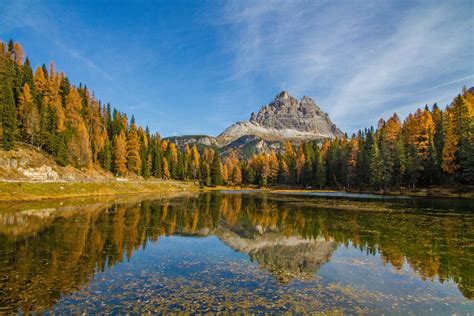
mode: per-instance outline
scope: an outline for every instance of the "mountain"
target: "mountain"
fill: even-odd
[[[343,134],[330,119],[328,114],[321,110],[317,104],[309,97],[304,96],[300,101],[293,97],[286,91],[281,91],[272,102],[264,106],[256,113],[252,113],[249,120],[237,122],[231,125],[215,138],[210,136],[200,135],[181,136],[167,138],[181,148],[197,144],[200,149],[207,146],[219,148],[223,155],[233,149],[237,150],[241,156],[248,156],[255,152],[267,152],[273,149],[281,150],[285,141],[297,142],[303,140],[317,140],[339,136]]]
[[[174,136],[166,138],[166,139],[175,143],[180,149],[184,149],[186,145],[190,146],[190,147],[195,144],[199,150],[201,150],[205,147],[219,147],[216,138],[211,136],[205,135],[184,135],[180,136]]]
[[[323,112],[312,99],[306,96],[299,101],[295,98],[291,96],[286,91],[282,91],[270,104],[262,107],[257,114],[252,113],[249,121],[244,121],[235,123],[229,127],[221,134],[217,138],[218,143],[222,145],[226,145],[239,138],[245,135],[253,135],[268,141],[279,141],[309,139],[319,139],[341,135],[343,134],[331,121],[327,113]]]
[[[338,246],[333,239],[327,240],[323,237],[319,237],[314,239],[308,239],[298,236],[286,236],[280,231],[266,231],[260,226],[250,227],[246,227],[246,231],[242,231],[242,227],[236,227],[229,225],[221,224],[218,228],[215,233],[225,244],[236,251],[248,254],[253,262],[257,262],[260,266],[268,271],[281,283],[287,283],[294,279],[301,280],[307,280],[312,279],[322,266],[327,263]]]

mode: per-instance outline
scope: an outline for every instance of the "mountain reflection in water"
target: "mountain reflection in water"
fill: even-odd
[[[474,214],[470,212],[429,212],[422,210],[394,208],[387,213],[387,204],[351,201],[351,207],[334,209],[324,203],[299,197],[274,196],[261,194],[232,194],[204,193],[130,201],[90,202],[57,206],[27,205],[0,210],[0,313],[41,312],[50,310],[62,298],[84,288],[93,280],[95,275],[123,262],[133,260],[133,252],[145,249],[149,243],[160,243],[160,237],[171,236],[203,237],[215,236],[227,246],[240,253],[246,254],[264,270],[268,272],[281,284],[312,279],[331,258],[338,247],[351,245],[370,255],[379,255],[384,264],[390,264],[394,270],[401,270],[406,263],[421,280],[453,281],[469,304],[474,294]],[[383,206],[384,211],[376,211]]]

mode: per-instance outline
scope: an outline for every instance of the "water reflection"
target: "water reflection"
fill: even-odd
[[[329,261],[338,246],[350,244],[368,254],[379,254],[382,261],[400,270],[407,263],[421,280],[453,280],[466,299],[473,299],[474,287],[474,215],[468,212],[428,213],[424,211],[395,209],[387,213],[387,204],[382,204],[352,201],[345,206],[339,202],[337,211],[324,201],[308,200],[303,197],[225,194],[203,194],[119,202],[109,201],[57,206],[24,206],[21,210],[4,209],[0,213],[0,312],[14,313],[20,310],[25,313],[48,311],[64,296],[79,290],[91,282],[95,274],[126,260],[131,260],[135,251],[146,248],[149,243],[159,243],[160,237],[173,235],[199,237],[215,235],[230,248],[247,255],[263,269],[269,272],[281,284],[313,278],[320,268]]]

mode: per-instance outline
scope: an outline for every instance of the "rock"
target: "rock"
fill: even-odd
[[[181,150],[187,145],[191,148],[195,143],[201,151],[203,147],[215,147],[220,149],[221,154],[225,155],[232,149],[236,149],[241,157],[247,157],[253,153],[266,152],[272,150],[279,150],[283,148],[282,143],[286,141],[298,142],[302,140],[318,140],[339,136],[343,134],[330,119],[328,114],[321,110],[319,106],[309,97],[305,96],[299,101],[286,91],[281,91],[272,102],[262,108],[256,113],[251,113],[249,120],[237,122],[228,127],[217,137],[202,135],[194,135],[170,137],[165,139],[174,142]]]
[[[299,236],[284,236],[280,231],[265,231],[262,226],[257,225],[252,228],[247,227],[244,233],[241,227],[236,227],[220,225],[216,231],[216,234],[226,245],[235,250],[249,255],[251,259],[270,272],[279,281],[283,283],[287,283],[293,279],[297,279],[304,280],[313,278],[316,273],[330,258],[337,247],[336,241],[331,240],[327,240],[322,237],[314,239],[306,239]]]
[[[225,146],[241,137],[245,135],[253,135],[269,141],[301,140],[304,139],[320,139],[328,137],[342,136],[342,132],[331,121],[328,114],[322,111],[311,98],[305,96],[299,101],[295,98],[289,95],[287,91],[283,91],[277,95],[271,103],[261,108],[257,114],[252,113],[249,121],[238,122],[232,125],[216,138],[220,145]]]
[[[59,176],[57,172],[53,170],[50,166],[43,165],[43,166],[36,168],[26,168],[28,169],[19,168],[18,170],[22,171],[24,176],[32,180],[37,181],[43,181],[47,180],[51,181],[55,181],[59,180]]]
[[[185,135],[181,136],[175,136],[166,138],[164,139],[172,142],[176,144],[179,149],[183,150],[187,144],[190,148],[195,144],[200,148],[205,147],[210,147],[217,146],[217,142],[215,138],[211,136],[203,135]]]

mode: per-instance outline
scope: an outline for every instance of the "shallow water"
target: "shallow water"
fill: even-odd
[[[246,194],[207,193],[203,194],[104,201],[66,201],[60,205],[49,202],[11,206],[0,210],[0,313],[54,312],[64,314],[88,312],[127,312],[136,313],[177,311],[200,312],[218,311],[277,312],[324,312],[406,314],[474,314],[474,214],[470,200],[457,204],[443,199],[427,201],[414,199],[400,201],[370,200],[367,196],[360,200],[258,193]]]

